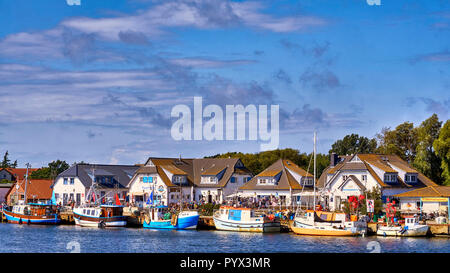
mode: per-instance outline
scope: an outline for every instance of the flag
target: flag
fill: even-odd
[[[146,203],[148,205],[154,204],[153,203],[153,193],[152,191]]]
[[[95,199],[95,193],[92,193],[93,201],[95,202],[96,197]]]
[[[52,191],[52,195],[51,200],[50,200],[52,205],[56,205],[56,202],[55,193],[56,192]]]
[[[115,204],[119,206],[121,205],[119,198],[117,193],[116,192],[115,199]]]

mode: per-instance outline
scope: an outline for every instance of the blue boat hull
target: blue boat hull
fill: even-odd
[[[144,222],[143,226],[144,228],[153,229],[164,229],[173,230],[192,229],[196,229],[199,217],[199,215],[194,215],[196,216],[183,217],[178,219],[177,225],[172,225],[170,220],[156,221],[152,221],[149,223],[145,221]]]
[[[14,214],[10,212],[5,210],[3,213],[9,223],[24,224],[32,224],[51,225],[58,224],[62,221],[56,215],[52,218],[34,218],[36,217],[31,218],[30,216],[26,215]]]

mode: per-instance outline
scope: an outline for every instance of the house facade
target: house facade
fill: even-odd
[[[72,202],[78,205],[86,204],[86,201],[100,200],[103,202],[111,202],[116,194],[118,194],[119,199],[122,203],[126,201],[128,190],[127,186],[130,180],[139,168],[137,165],[115,165],[93,164],[75,164],[57,176],[52,186],[57,204],[67,205]],[[96,194],[88,194],[94,181],[96,188]]]
[[[215,158],[193,159],[169,158],[158,158],[150,157],[145,164],[138,169],[135,175],[130,181],[128,186],[130,199],[136,206],[145,207],[150,196],[153,192],[153,200],[158,204],[167,205],[182,202],[202,201],[208,203],[221,203],[227,195],[231,194],[237,190],[237,188],[250,179],[252,175],[245,167],[239,158]]]
[[[280,159],[257,175],[239,189],[242,197],[253,197],[258,200],[267,197],[275,197],[280,200],[282,205],[293,205],[298,203],[304,205],[311,203],[313,190],[313,176],[289,160]]]
[[[420,213],[422,212],[427,213],[442,214],[449,217],[450,193],[450,186],[430,186],[422,188],[413,190],[395,195],[399,202],[400,211],[406,213]]]
[[[437,185],[435,183],[413,168],[405,161],[395,155],[369,154],[357,154],[349,156],[339,156],[332,154],[331,163],[329,167],[325,169],[321,176],[319,184],[322,188],[321,190],[320,199],[324,206],[328,207],[332,210],[341,210],[343,201],[347,200],[349,196],[358,196],[366,192],[378,189],[380,190],[384,201],[389,197],[393,197],[398,194],[420,188]]]
[[[36,179],[29,179],[27,186],[25,178],[24,179],[13,184],[10,189],[6,195],[6,203],[9,205],[13,205],[17,204],[22,201],[26,200],[26,203],[46,203],[50,201],[52,196],[52,189],[51,187],[53,182],[52,180]],[[26,198],[25,195],[25,186],[26,188]]]

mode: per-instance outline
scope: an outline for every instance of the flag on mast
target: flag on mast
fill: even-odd
[[[152,191],[146,203],[148,205],[152,205],[153,203],[153,191]]]
[[[121,205],[121,203],[119,199],[118,195],[116,192],[115,199],[115,204],[119,206]]]

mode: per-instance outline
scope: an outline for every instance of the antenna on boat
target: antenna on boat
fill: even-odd
[[[25,180],[26,178],[25,182],[25,186],[24,199],[24,204],[28,203],[27,202],[27,190],[28,180],[28,176],[29,168],[32,166],[28,163],[25,165],[27,166]]]
[[[315,130],[314,135],[314,147],[313,151],[314,155],[314,169],[313,171],[314,175],[313,180],[314,198],[314,204],[313,202],[314,207],[313,208],[315,212],[316,206],[316,140],[317,134]]]

